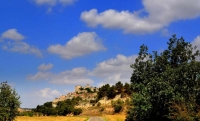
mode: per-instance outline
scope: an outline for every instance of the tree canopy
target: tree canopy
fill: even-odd
[[[190,43],[185,41],[182,37],[180,39],[176,38],[176,35],[172,35],[168,43],[168,48],[160,53],[154,50],[152,54],[148,52],[148,47],[144,45],[141,46],[139,54],[135,61],[135,63],[131,65],[132,70],[133,68],[133,73],[131,77],[131,85],[133,89],[132,102],[132,107],[129,109],[126,121],[131,121],[135,120],[142,121],[146,121],[175,120],[200,120],[198,112],[199,112],[200,96],[200,62],[198,61],[199,55],[199,50],[196,50],[196,47],[192,47]],[[181,114],[181,111],[185,111],[184,115]]]
[[[1,82],[0,85],[0,120],[3,121],[13,121],[17,115],[18,113],[18,108],[20,108],[20,106],[21,102],[19,101],[20,97],[15,90],[11,88],[12,87],[8,85],[7,82]]]
[[[52,115],[52,116],[54,115],[65,116],[65,115],[73,113],[75,115],[80,115],[78,114],[82,113],[82,109],[78,108],[75,108],[76,105],[78,105],[80,100],[82,100],[82,98],[80,97],[73,97],[75,98],[64,100],[66,101],[59,101],[57,104],[56,108],[52,107],[52,102],[47,102],[42,105],[38,105],[34,111],[34,112],[39,113],[43,115],[49,116]]]

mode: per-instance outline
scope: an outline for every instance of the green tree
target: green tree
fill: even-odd
[[[200,84],[200,80],[199,76],[200,72],[200,62],[196,61],[200,55],[198,50],[196,51],[189,42],[185,42],[183,38],[177,39],[175,34],[170,39],[168,43],[168,48],[159,54],[155,50],[152,54],[148,53],[148,47],[144,45],[140,46],[140,51],[138,57],[135,61],[136,62],[130,66],[134,69],[131,78],[132,87],[134,92],[132,97],[131,108],[129,109],[126,121],[132,121],[134,120],[145,121],[176,120],[177,120],[181,117],[173,115],[177,113],[173,104],[181,104],[185,106],[188,110],[187,115],[189,115],[191,120],[199,120],[197,116],[197,110],[199,106]]]
[[[128,95],[132,95],[130,94],[132,93],[130,87],[131,89],[130,85],[131,84],[125,83],[123,89],[124,87],[124,93]]]
[[[108,88],[109,90],[110,86],[109,84],[107,84],[103,85],[100,89],[99,87],[99,92],[97,94],[97,100],[99,100],[103,97],[107,96]]]
[[[82,113],[82,109],[80,108],[76,108],[78,109],[74,109],[73,113],[74,115],[78,115]]]
[[[3,121],[13,121],[17,115],[18,113],[18,108],[20,108],[20,105],[21,103],[19,99],[20,99],[20,97],[15,90],[10,87],[12,86],[9,86],[7,82],[1,82],[0,85],[0,120]]]
[[[122,85],[121,81],[120,81],[116,83],[115,86],[117,93],[117,94],[121,94],[123,90],[123,83]]]
[[[120,113],[118,112],[122,111],[124,104],[125,103],[121,100],[119,99],[115,101],[113,101],[111,102],[112,106],[114,109],[114,113]]]
[[[108,98],[109,99],[111,99],[115,97],[116,95],[116,91],[115,86],[110,86],[112,87],[108,88],[106,95]]]

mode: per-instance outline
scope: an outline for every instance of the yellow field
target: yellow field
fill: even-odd
[[[107,121],[125,121],[126,115],[120,114],[116,114],[118,115],[104,115],[103,118]]]
[[[49,117],[51,116],[47,117],[25,117],[19,116],[21,117],[17,117],[16,121],[85,121],[89,118],[87,117],[70,117],[62,116],[64,117],[59,116],[55,117]]]

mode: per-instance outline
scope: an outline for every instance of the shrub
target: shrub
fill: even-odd
[[[101,105],[101,103],[99,101],[97,104],[97,107],[100,107]]]
[[[121,110],[122,112],[122,110],[124,103],[122,100],[118,99],[117,101],[112,101],[111,103],[114,109],[115,114],[116,113],[119,113]]]
[[[106,109],[104,107],[101,107],[100,112],[102,112]]]
[[[73,114],[76,115],[78,115],[82,113],[82,109],[81,108],[77,108],[76,110],[75,108]]]

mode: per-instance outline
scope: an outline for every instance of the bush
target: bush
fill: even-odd
[[[102,112],[106,109],[104,107],[101,107],[100,112]]]
[[[73,114],[76,115],[78,115],[82,113],[82,109],[81,108],[77,108],[76,110],[75,108]]]
[[[96,100],[90,100],[90,102],[91,104],[96,103]]]
[[[117,101],[112,101],[111,103],[114,109],[114,113],[119,113],[121,110],[122,112],[122,110],[124,103],[122,100],[118,99]]]
[[[100,107],[101,105],[101,103],[99,101],[97,104],[97,107]]]
[[[32,111],[24,111],[26,112],[21,112],[17,115],[22,116],[28,116],[32,117],[34,114],[34,112]]]
[[[114,105],[114,111],[115,113],[119,113],[122,109],[122,105]]]

